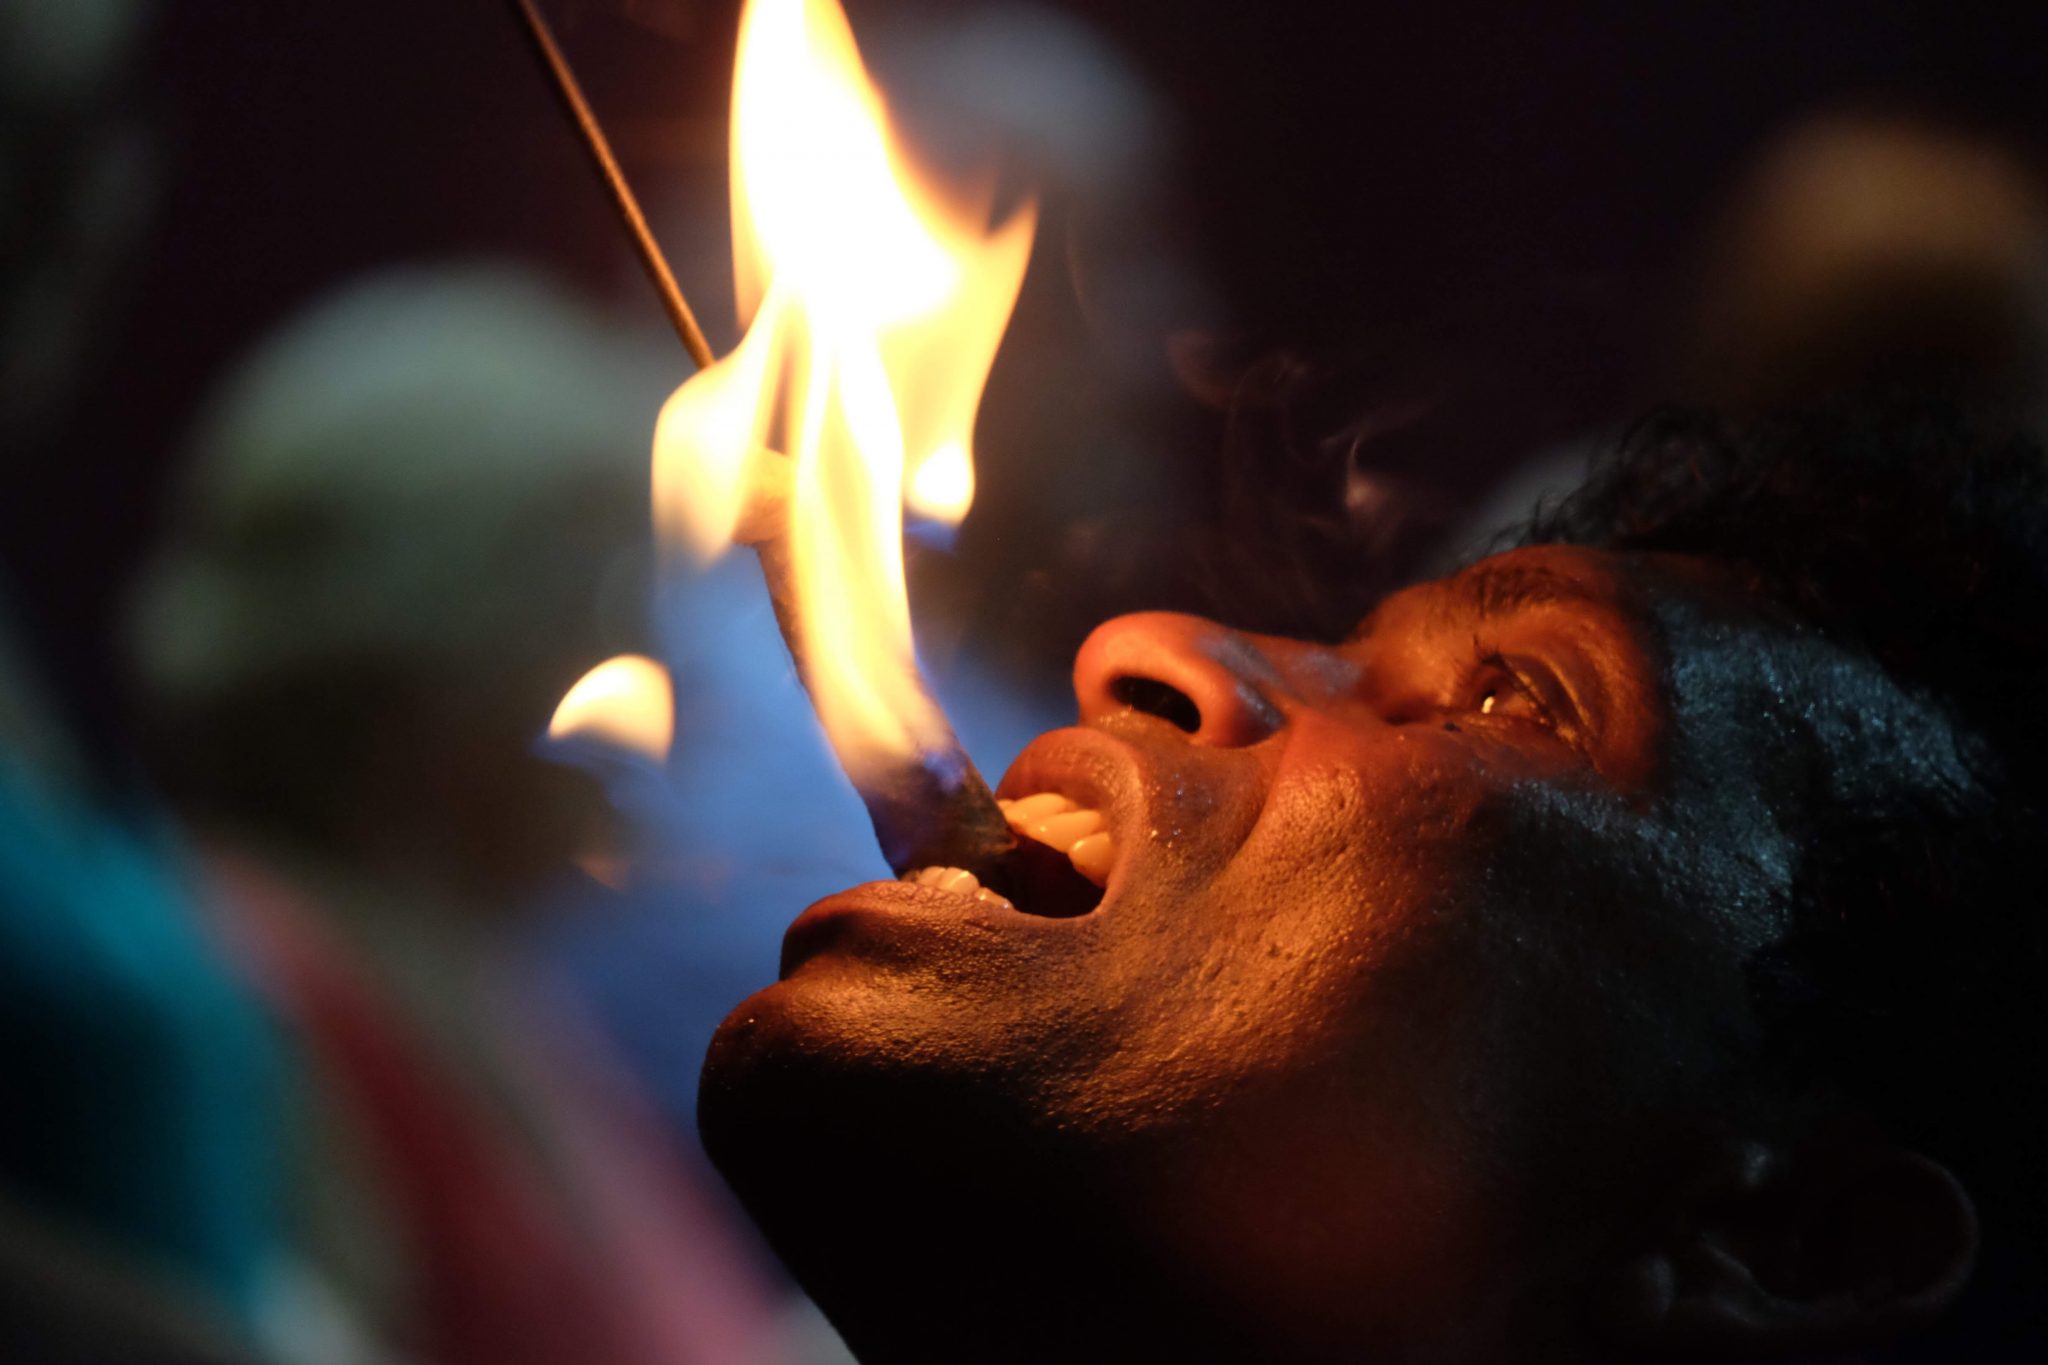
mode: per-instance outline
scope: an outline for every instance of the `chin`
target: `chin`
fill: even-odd
[[[943,1073],[868,1047],[859,1022],[786,981],[750,997],[725,1021],[712,1042],[700,1088],[699,1121],[706,1150],[784,1263],[866,1365],[895,1362],[1212,1361],[1258,1359],[1251,1336],[1216,1314],[1210,1297],[1180,1282],[1156,1251],[1157,1237],[1133,1236],[1131,1210],[1138,1155],[1086,1144],[1059,1127],[1026,1120],[1027,1106],[997,1078]]]

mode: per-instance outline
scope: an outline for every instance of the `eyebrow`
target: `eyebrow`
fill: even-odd
[[[1588,601],[1594,596],[1587,586],[1573,578],[1545,568],[1525,565],[1482,565],[1463,572],[1448,582],[1449,602],[1484,616],[1506,615],[1520,609],[1563,601]]]
[[[1483,561],[1447,579],[1439,580],[1433,587],[1431,612],[1440,616],[1459,614],[1489,618],[1509,615],[1521,609],[1561,602],[1594,602],[1602,600],[1590,587],[1574,578],[1543,567],[1521,564],[1494,564]],[[1368,634],[1378,613],[1373,611],[1360,621],[1344,639],[1353,643]]]

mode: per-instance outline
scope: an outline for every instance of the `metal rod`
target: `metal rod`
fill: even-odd
[[[711,366],[715,357],[652,232],[572,71],[533,0],[510,0],[531,48],[548,75],[562,107],[578,131],[581,140],[608,191],[640,259],[684,347],[700,370]]]

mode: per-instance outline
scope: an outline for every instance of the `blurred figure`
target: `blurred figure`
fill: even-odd
[[[1755,411],[1842,394],[1933,392],[2038,423],[2048,412],[2048,201],[2036,170],[2002,145],[1901,117],[1844,112],[1799,123],[1768,148],[1734,194],[1702,262],[1698,304],[1681,355],[1681,381],[1708,401],[1736,411]]]
[[[180,876],[184,856],[130,773],[81,742],[71,698],[55,694],[0,581],[0,1359],[27,1361],[219,1362],[244,1360],[279,1276],[275,1175],[268,1158],[278,1125],[271,1039],[256,1005],[218,957]],[[0,0],[0,364],[0,462],[17,497],[34,498],[29,472],[59,447],[108,291],[146,198],[133,118],[118,100],[144,13],[124,0],[87,0],[71,5]]]
[[[2001,142],[1892,114],[1834,111],[1796,123],[1765,146],[1707,228],[1693,264],[1692,308],[1678,319],[1663,393],[1740,416],[1827,402],[1939,400],[1986,418],[2048,432],[2048,194],[2038,169]],[[1432,561],[1441,569],[1479,552],[1541,502],[1576,487],[1592,450],[1607,443],[1599,434],[1541,452],[1504,478]]]
[[[147,8],[122,0],[74,0],[64,5],[38,0],[0,0],[0,176],[0,240],[6,243],[4,286],[0,286],[0,428],[10,460],[51,443],[107,308],[103,308],[148,205],[150,180],[138,121],[117,97],[143,33]]]
[[[376,884],[398,882],[492,912],[566,864],[604,808],[590,781],[531,753],[556,700],[590,664],[639,640],[642,594],[630,554],[646,542],[647,395],[645,362],[611,340],[569,300],[509,270],[405,271],[355,287],[287,327],[233,378],[202,428],[184,496],[172,509],[165,553],[140,588],[135,645],[170,782],[191,811],[252,838],[348,866]],[[414,917],[394,915],[395,929],[361,931],[413,933]]]
[[[179,850],[152,822],[145,802],[95,800],[83,760],[69,743],[0,621],[0,1359],[23,1360],[223,1361],[243,1358],[240,1340],[256,1331],[277,1269],[276,1174],[270,1160],[278,1119],[269,1034],[247,994],[223,966],[177,876]]]
[[[231,936],[311,1064],[293,1196],[321,1286],[336,1296],[335,1355],[483,1364],[756,1362],[771,1348],[770,1299],[660,1125],[516,936],[581,854],[607,851],[617,836],[595,782],[534,752],[555,700],[590,664],[638,643],[645,603],[646,437],[668,375],[638,359],[563,295],[506,269],[401,271],[354,288],[286,329],[239,374],[202,430],[191,486],[162,560],[143,585],[134,626],[163,777],[207,849]]]

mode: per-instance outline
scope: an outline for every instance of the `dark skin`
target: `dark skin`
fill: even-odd
[[[1883,1339],[1937,1312],[1966,1276],[1975,1233],[1967,1199],[1943,1171],[1811,1096],[1781,1094],[1762,1079],[1743,966],[1786,931],[1799,805],[1831,786],[1938,778],[1955,760],[1947,726],[1868,663],[1748,609],[1710,563],[1543,545],[1395,594],[1337,646],[1249,635],[1186,616],[1126,616],[1097,631],[1075,664],[1082,724],[1036,740],[1000,784],[1005,797],[1053,790],[1105,814],[1117,851],[1102,905],[1078,919],[1040,918],[897,882],[859,887],[811,907],[788,932],[781,977],[726,1020],[706,1066],[701,1114],[708,1147],[779,1250],[864,1360],[1632,1360],[1675,1346],[1729,1361]]]

